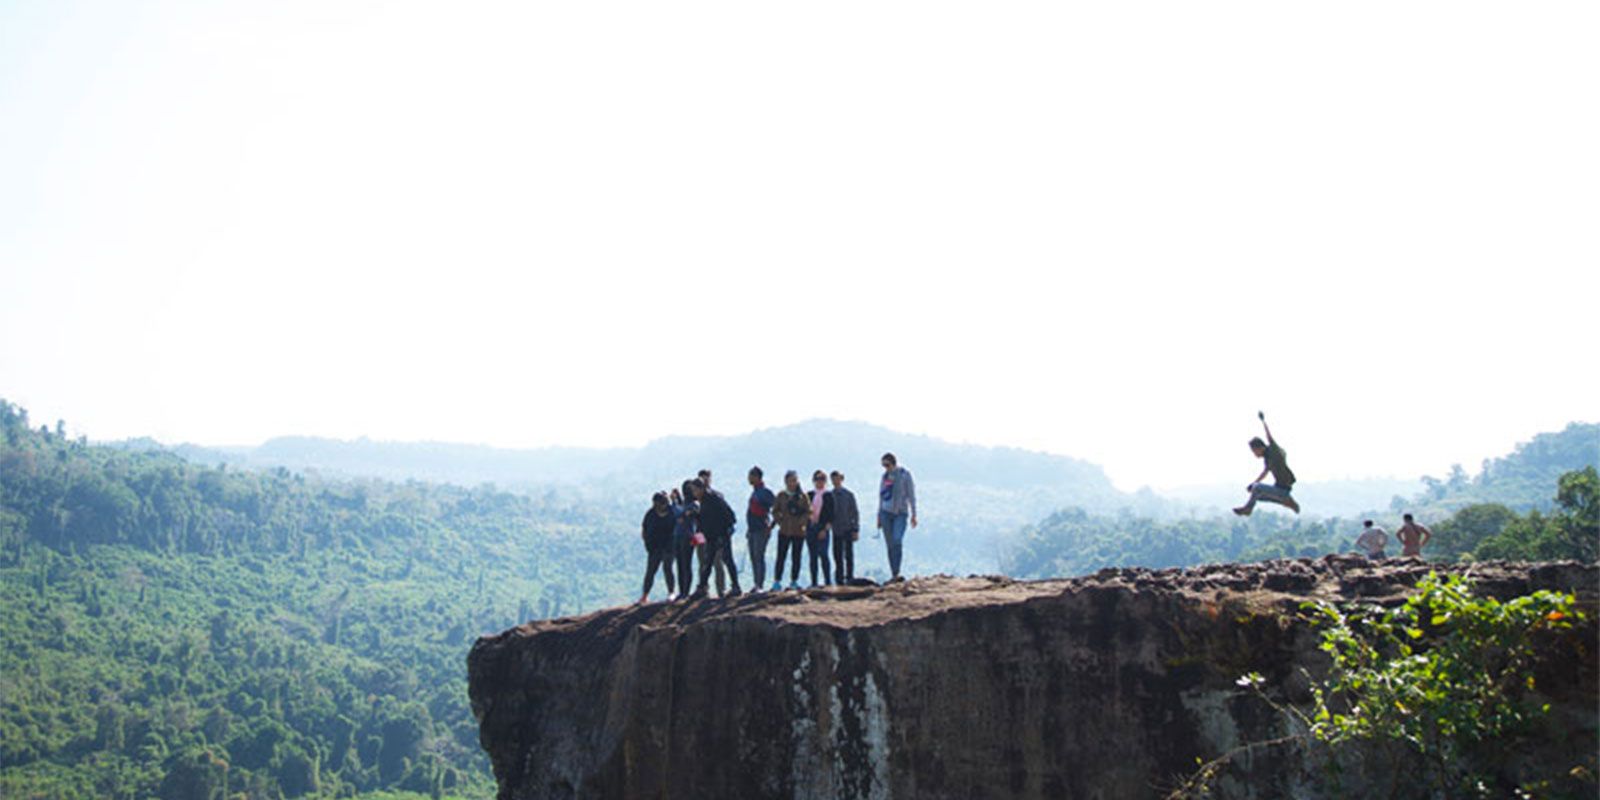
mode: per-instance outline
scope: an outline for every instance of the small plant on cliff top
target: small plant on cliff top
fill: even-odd
[[[1513,758],[1529,750],[1516,745],[1549,710],[1548,704],[1534,701],[1537,642],[1552,632],[1568,629],[1579,617],[1573,595],[1543,591],[1504,602],[1471,594],[1471,583],[1461,577],[1430,574],[1419,582],[1416,593],[1398,608],[1342,608],[1322,602],[1303,606],[1321,632],[1320,649],[1332,659],[1326,678],[1313,684],[1309,709],[1281,704],[1265,694],[1265,678],[1254,672],[1241,677],[1237,685],[1258,695],[1286,717],[1294,734],[1268,742],[1252,743],[1205,765],[1173,796],[1202,796],[1235,757],[1254,749],[1293,743],[1322,746],[1311,751],[1328,765],[1328,791],[1338,794],[1350,783],[1367,787],[1362,795],[1408,796],[1438,794],[1449,797],[1534,796],[1593,780],[1588,767],[1577,767],[1565,775],[1514,778]]]
[[[1336,749],[1349,745],[1372,745],[1391,756],[1409,754],[1420,761],[1423,785],[1455,796],[1491,791],[1497,794],[1519,787],[1495,786],[1497,777],[1478,773],[1486,768],[1505,767],[1514,738],[1530,733],[1533,723],[1549,711],[1549,706],[1534,701],[1537,639],[1548,631],[1570,628],[1577,614],[1573,595],[1544,591],[1506,601],[1472,595],[1470,582],[1460,577],[1429,575],[1419,582],[1417,593],[1396,609],[1346,611],[1322,602],[1305,606],[1322,630],[1321,648],[1333,661],[1326,680],[1313,686],[1313,705],[1306,717],[1311,737]]]

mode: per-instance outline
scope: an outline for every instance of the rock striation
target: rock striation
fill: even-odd
[[[678,604],[652,604],[527,624],[477,641],[468,659],[471,703],[504,800],[543,798],[1131,798],[1160,796],[1204,759],[1283,734],[1281,715],[1234,683],[1246,671],[1265,675],[1270,693],[1293,700],[1307,695],[1305,672],[1324,668],[1316,634],[1298,613],[1306,599],[1397,604],[1433,566],[1413,559],[1374,564],[1352,556],[1172,570],[1112,569],[1078,579],[1025,582],[996,577],[928,578],[882,587],[840,587]],[[1589,613],[1579,639],[1592,643],[1600,567],[1566,563],[1486,564],[1449,568],[1473,574],[1479,592],[1506,598],[1542,589],[1576,592]],[[1598,670],[1595,647],[1576,647],[1576,656],[1539,684],[1574,727],[1561,746],[1594,752]],[[1225,788],[1232,797],[1304,796],[1308,768],[1292,749],[1253,752]]]

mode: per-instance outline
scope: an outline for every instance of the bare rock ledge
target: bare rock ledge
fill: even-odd
[[[468,658],[471,703],[504,800],[543,798],[1134,798],[1159,796],[1203,759],[1283,733],[1277,714],[1234,684],[1248,670],[1266,675],[1269,693],[1293,699],[1305,697],[1305,676],[1325,668],[1316,633],[1298,614],[1305,599],[1397,603],[1436,565],[1399,559],[1374,565],[1353,556],[1217,566],[1180,570],[1112,569],[1074,580],[1022,581],[991,577],[932,577],[884,587],[843,587],[612,609],[578,617],[530,623],[477,641]],[[1576,592],[1589,617],[1576,639],[1592,644],[1600,567],[1562,563],[1483,563],[1448,568],[1473,574],[1479,592],[1508,598],[1540,589]],[[1557,746],[1595,752],[1597,692],[1596,647],[1579,647],[1539,683],[1573,730]],[[1306,767],[1293,749],[1254,755],[1227,787],[1230,796],[1280,797],[1306,794]]]

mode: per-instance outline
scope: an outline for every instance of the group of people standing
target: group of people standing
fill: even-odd
[[[766,550],[775,528],[778,536],[777,556],[773,562],[771,592],[783,589],[784,562],[789,561],[789,589],[798,589],[802,546],[809,557],[810,586],[845,584],[856,580],[854,545],[860,534],[860,515],[855,494],[846,487],[843,472],[817,470],[811,475],[812,489],[803,489],[797,471],[785,472],[783,488],[776,492],[766,486],[762,468],[755,466],[747,474],[751,491],[746,510],[746,538],[754,592],[766,585]],[[678,488],[655,493],[642,521],[641,534],[648,556],[640,603],[647,601],[657,572],[661,570],[671,600],[708,596],[713,573],[718,596],[742,594],[732,543],[737,516],[723,494],[711,486],[712,471],[704,469]],[[880,482],[877,526],[885,538],[892,582],[901,580],[902,548],[906,530],[917,525],[915,488],[911,473],[899,465],[894,453],[885,453],[880,461],[885,471]],[[699,561],[698,576],[691,573],[697,554]]]
[[[1406,512],[1403,516],[1403,525],[1396,533],[1396,537],[1401,543],[1403,557],[1420,557],[1422,549],[1434,535],[1429,528],[1415,521],[1412,514]],[[1388,532],[1369,519],[1364,521],[1362,533],[1357,537],[1355,544],[1369,559],[1385,559],[1389,537]]]

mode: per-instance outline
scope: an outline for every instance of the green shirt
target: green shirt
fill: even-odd
[[[1285,451],[1274,441],[1270,441],[1264,459],[1266,467],[1273,477],[1275,484],[1286,489],[1291,488],[1296,480],[1294,474],[1287,465]]]

